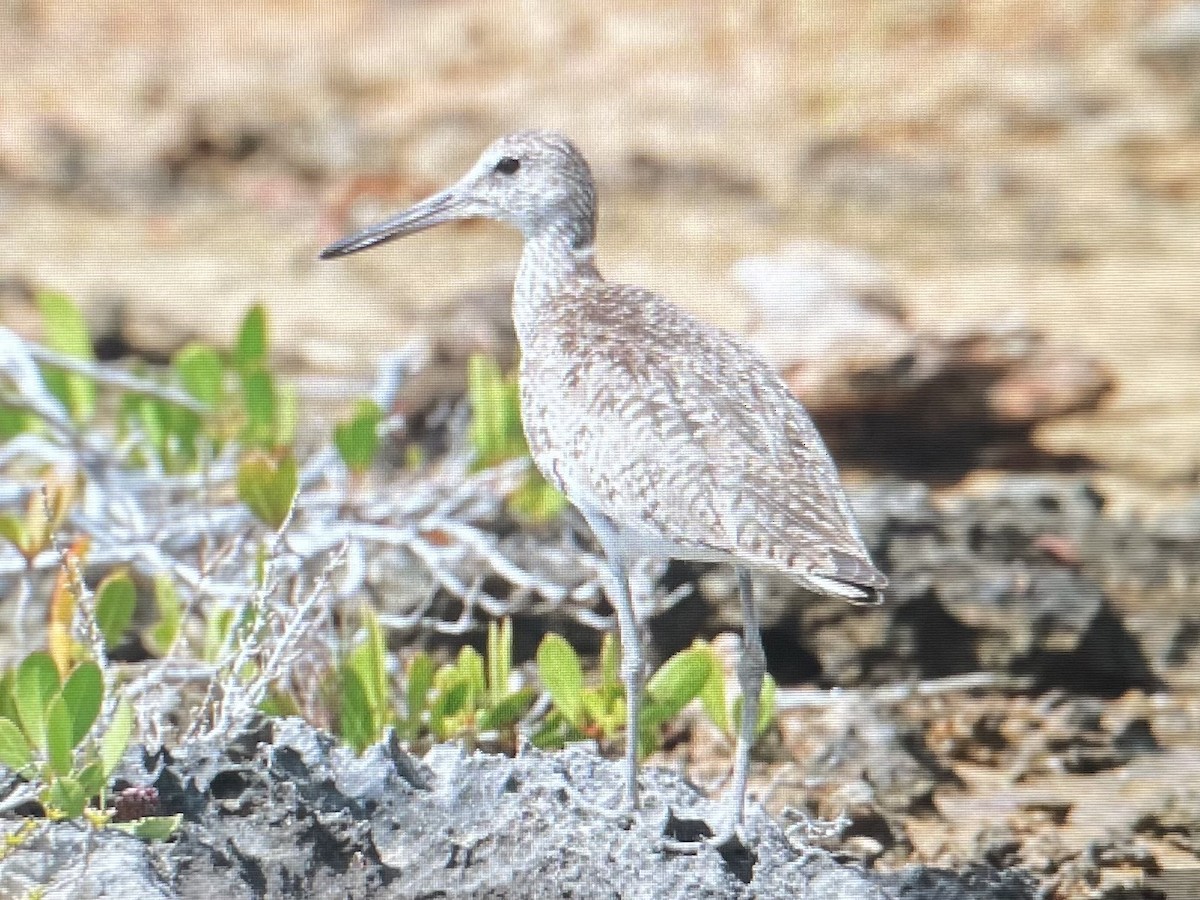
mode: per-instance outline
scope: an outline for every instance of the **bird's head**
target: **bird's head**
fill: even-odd
[[[450,221],[482,217],[514,226],[530,240],[547,231],[558,230],[579,250],[590,246],[595,232],[596,201],[593,180],[588,164],[572,142],[556,132],[537,130],[512,133],[493,142],[457,183],[390,218],[330,245],[320,252],[321,259],[343,256]]]

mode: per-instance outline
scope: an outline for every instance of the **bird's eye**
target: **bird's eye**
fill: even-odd
[[[515,174],[520,167],[520,162],[517,158],[506,156],[500,159],[495,165],[494,170],[499,173],[507,175]]]

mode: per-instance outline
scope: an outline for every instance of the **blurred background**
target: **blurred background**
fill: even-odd
[[[1200,793],[1178,783],[1200,763],[1200,591],[1200,3],[1159,0],[773,0],[715,3],[558,0],[160,3],[0,1],[0,324],[38,339],[37,291],[62,290],[82,305],[102,359],[164,361],[194,338],[226,348],[252,303],[268,307],[275,359],[330,416],[342,415],[388,353],[421,340],[427,370],[407,387],[402,408],[420,411],[461,394],[467,356],[481,350],[511,365],[514,349],[506,302],[521,240],[491,223],[444,228],[335,263],[315,260],[320,246],[452,182],[496,135],[536,125],[567,132],[593,164],[601,199],[597,260],[609,278],[653,287],[708,320],[743,334],[772,359],[814,413],[855,489],[871,547],[895,581],[897,605],[873,618],[820,605],[767,612],[768,648],[780,684],[862,685],[968,675],[1032,678],[1032,690],[908,698],[885,729],[847,728],[849,707],[793,697],[782,709],[778,754],[828,778],[815,813],[852,809],[859,858],[1028,865],[1065,885],[1058,896],[1102,896],[1100,873],[1194,866],[1200,849]],[[682,620],[699,608],[683,604],[655,626],[667,647]],[[730,598],[731,584],[710,573],[698,580],[701,599]],[[706,634],[736,626],[736,614],[714,613]],[[845,761],[865,759],[882,768],[848,773]],[[837,791],[865,782],[870,798]]]
[[[0,303],[6,325],[33,330],[29,299],[39,286],[65,290],[85,306],[104,353],[163,359],[193,336],[227,344],[243,309],[258,299],[269,305],[280,360],[302,371],[360,375],[409,335],[431,329],[471,295],[503,300],[520,240],[495,225],[464,226],[334,265],[314,261],[319,245],[454,180],[492,137],[521,127],[552,126],[574,137],[593,164],[602,194],[599,258],[610,277],[655,287],[709,320],[762,338],[781,366],[832,368],[800,387],[819,417],[899,410],[855,446],[954,475],[997,460],[1057,468],[1091,466],[1113,496],[1140,505],[1193,491],[1200,461],[1200,311],[1195,250],[1200,222],[1200,6],[1147,0],[1073,0],[673,3],[450,2],[69,4],[5,0],[0,42],[6,73],[0,100]],[[940,382],[930,396],[931,367],[958,387],[1003,373],[1018,378],[991,410],[945,413],[963,444],[982,442],[963,428],[1035,426],[1034,453],[914,461],[894,428],[953,403]],[[736,264],[797,245],[808,269],[825,265],[827,278],[783,285],[760,268],[739,278]],[[847,294],[905,320],[886,327],[828,299]],[[865,371],[882,384],[846,387],[839,379]],[[973,367],[943,357],[987,356]]]

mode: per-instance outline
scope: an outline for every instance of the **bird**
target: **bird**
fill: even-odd
[[[596,266],[597,190],[589,164],[573,141],[556,131],[534,129],[496,138],[458,182],[388,219],[324,247],[320,259],[342,257],[451,221],[482,218],[517,228],[525,238],[513,287],[512,314],[520,348],[519,387],[522,423],[534,465],[580,511],[608,563],[610,603],[616,614],[627,715],[622,810],[638,809],[638,727],[647,663],[631,597],[630,570],[644,560],[689,560],[733,565],[744,623],[737,673],[743,700],[728,798],[728,821],[715,840],[725,840],[741,826],[766,662],[753,594],[752,571],[780,574],[814,593],[862,604],[881,603],[888,580],[871,560],[834,463],[808,413],[762,355],[734,335],[698,319],[656,292],[605,280]]]

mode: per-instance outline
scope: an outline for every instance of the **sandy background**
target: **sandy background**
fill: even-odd
[[[365,373],[375,356],[440,315],[468,288],[503,281],[514,269],[520,241],[491,224],[442,230],[335,265],[314,262],[320,244],[454,179],[491,137],[520,127],[551,126],[572,134],[593,162],[602,192],[599,258],[610,276],[655,287],[714,322],[743,328],[746,302],[728,273],[736,259],[815,237],[871,252],[892,271],[915,318],[932,323],[1016,315],[1063,343],[1098,354],[1119,377],[1118,391],[1104,409],[1045,427],[1038,440],[1049,450],[1091,457],[1100,482],[1117,502],[1143,506],[1188,498],[1200,473],[1200,265],[1200,25],[1188,30],[1186,7],[1176,3],[911,0],[728,3],[455,2],[59,4],[9,0],[0,9],[0,317],[29,329],[29,291],[48,286],[74,293],[115,348],[162,356],[194,334],[225,344],[246,304],[267,301],[283,361],[311,371]]]

